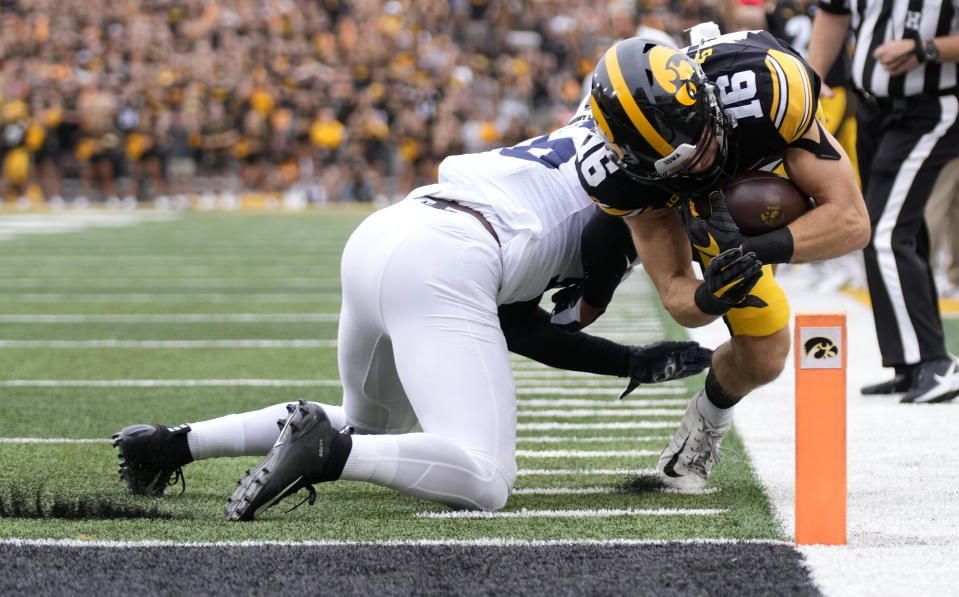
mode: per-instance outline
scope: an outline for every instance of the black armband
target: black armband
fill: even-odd
[[[840,160],[841,156],[826,138],[824,129],[819,121],[814,122],[819,128],[819,134],[820,138],[818,142],[814,142],[804,137],[797,140],[790,144],[790,147],[794,147],[808,151],[821,159],[834,160]]]
[[[607,214],[597,209],[596,213],[586,225],[582,233],[583,299],[592,306],[598,309],[605,309],[610,302],[615,290],[631,263],[636,257],[636,252],[629,229],[622,218]]]
[[[773,231],[756,236],[744,238],[742,247],[743,253],[754,252],[763,264],[788,263],[792,257],[794,250],[794,243],[792,233],[787,225]]]

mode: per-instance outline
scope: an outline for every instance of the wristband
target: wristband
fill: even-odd
[[[913,39],[915,44],[914,53],[917,58],[919,63],[924,63],[926,60],[926,56],[921,39],[917,34]]]
[[[746,237],[743,242],[742,249],[744,253],[754,252],[763,264],[788,263],[792,257],[794,250],[794,243],[792,235],[788,225],[773,231],[752,237]]]

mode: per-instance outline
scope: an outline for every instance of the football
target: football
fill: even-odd
[[[769,172],[761,171],[747,171],[742,173],[728,183],[723,189],[726,203],[730,214],[743,233],[748,236],[756,236],[787,225],[814,207],[814,201],[804,193],[789,180]]]

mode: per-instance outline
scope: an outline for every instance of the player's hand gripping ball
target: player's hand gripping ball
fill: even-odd
[[[755,236],[786,226],[815,206],[813,200],[804,193],[790,181],[775,174],[763,171],[745,171],[728,183],[722,190],[729,213],[744,235]]]

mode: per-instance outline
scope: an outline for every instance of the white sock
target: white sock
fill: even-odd
[[[733,414],[733,408],[722,409],[717,407],[708,399],[704,388],[696,395],[696,408],[700,415],[708,422],[715,427],[723,428],[731,422]]]
[[[190,423],[191,431],[186,435],[191,454],[195,460],[218,457],[243,456],[250,455],[265,456],[277,439],[280,430],[277,420],[285,420],[288,415],[286,408],[287,403],[280,403],[260,410],[230,415],[196,423]],[[330,419],[332,426],[337,430],[345,426],[345,414],[340,406],[320,405]]]

